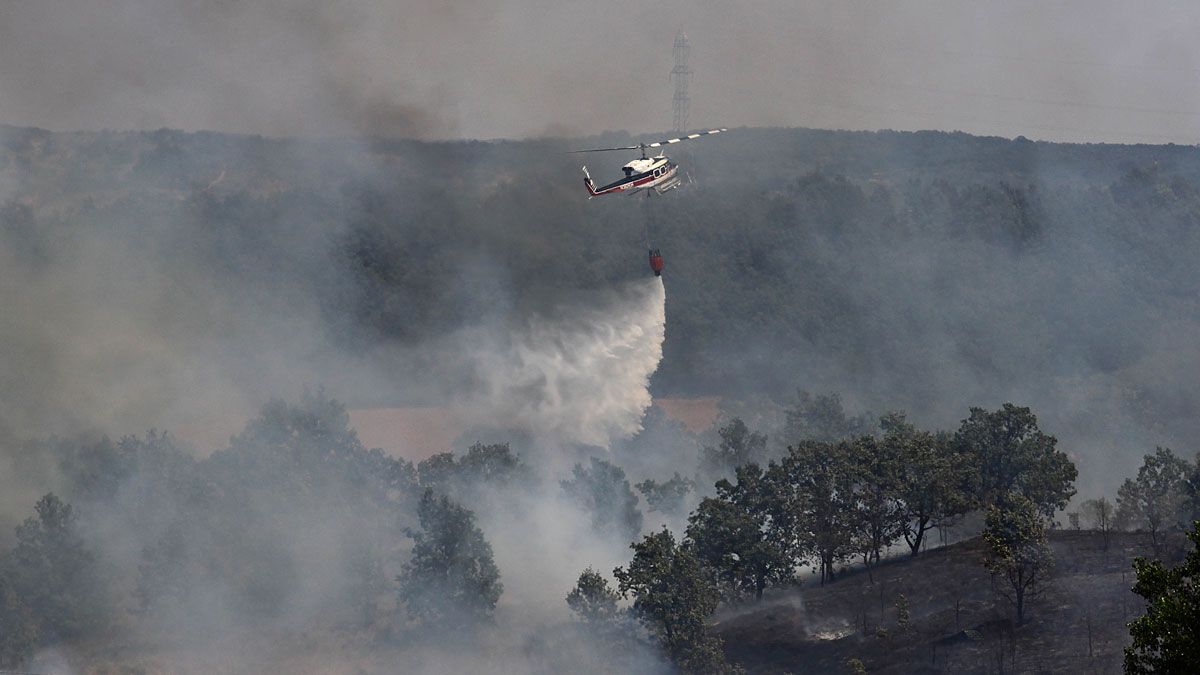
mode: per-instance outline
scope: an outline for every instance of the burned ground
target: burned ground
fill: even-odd
[[[893,673],[930,672],[1046,672],[1121,673],[1122,649],[1130,642],[1125,624],[1143,610],[1142,599],[1131,592],[1133,557],[1151,555],[1147,534],[1113,533],[1108,551],[1099,532],[1058,530],[1050,535],[1057,566],[1043,594],[1036,600],[1024,625],[1015,627],[1008,602],[994,591],[992,579],[982,564],[983,544],[978,537],[924,552],[917,558],[895,557],[870,572],[854,569],[825,587],[809,580],[799,589],[770,595],[761,605],[730,609],[717,615],[715,632],[724,639],[729,658],[755,673],[820,672],[851,672],[846,660],[858,657],[870,672]],[[896,600],[902,593],[908,600],[912,620],[908,631],[898,630]],[[1168,560],[1181,559],[1184,540],[1177,534],[1166,547]]]

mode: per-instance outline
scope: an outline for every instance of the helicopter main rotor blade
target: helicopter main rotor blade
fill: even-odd
[[[720,133],[728,130],[725,128],[722,128],[699,132],[687,135],[687,136],[646,144],[642,147],[651,148],[678,143],[684,140],[691,140],[702,136]]]
[[[568,151],[569,154],[585,153],[592,152],[616,151],[625,150],[638,150],[642,148],[642,145],[636,145],[632,146],[628,146],[608,148],[578,150],[572,151]]]
[[[626,150],[643,150],[647,148],[653,148],[678,143],[685,140],[691,140],[702,136],[720,133],[729,130],[726,128],[720,128],[695,133],[682,137],[665,140],[646,144],[644,143],[636,145],[608,148],[576,150],[567,152],[571,154],[593,152],[617,151]]]

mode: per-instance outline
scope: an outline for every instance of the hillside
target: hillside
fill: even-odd
[[[1133,556],[1150,554],[1144,534],[1113,533],[1109,549],[1104,551],[1102,536],[1097,532],[1057,530],[1050,537],[1057,565],[1051,581],[1023,626],[1014,627],[1007,602],[992,591],[990,577],[980,562],[984,551],[978,538],[927,551],[917,558],[895,557],[869,576],[860,570],[823,587],[814,584],[764,599],[764,605],[718,615],[717,633],[724,639],[731,658],[755,673],[814,672],[850,672],[845,660],[859,657],[871,673],[1051,672],[1122,673],[1122,648],[1130,642],[1125,623],[1142,612],[1142,600],[1129,590],[1133,581],[1131,566]],[[897,633],[895,600],[901,593],[909,600],[912,628],[906,633]],[[1170,559],[1181,558],[1183,538],[1172,539]],[[876,630],[882,626],[888,634],[881,637]]]
[[[31,388],[25,374],[0,373],[0,391],[24,391],[3,400],[5,425],[20,428],[101,422],[120,432],[179,421],[161,402],[172,397],[224,401],[206,379],[229,380],[246,394],[241,409],[302,383],[326,383],[353,407],[438,405],[461,394],[469,379],[427,356],[429,346],[465,327],[497,330],[607,302],[609,288],[645,276],[646,225],[667,259],[667,328],[662,361],[651,383],[656,396],[768,397],[783,403],[799,389],[840,392],[853,407],[877,411],[900,408],[927,426],[954,426],[967,405],[1031,404],[1074,453],[1129,471],[1137,448],[1199,444],[1197,357],[1189,342],[1200,326],[1200,272],[1193,259],[1200,242],[1200,151],[1193,147],[1054,144],[936,132],[852,132],[743,128],[696,143],[676,156],[696,183],[659,199],[586,199],[573,148],[629,142],[624,134],[517,142],[309,141],[173,131],[59,133],[0,126],[0,231],[10,306],[40,309],[1,345],[47,377]],[[68,335],[91,335],[108,344],[148,346],[105,362],[68,342]],[[127,376],[116,363],[141,362],[140,387],[114,402],[94,394]],[[590,167],[599,181],[615,173],[618,158],[599,158]],[[1085,462],[1083,486],[1113,487]],[[80,371],[96,375],[86,391],[65,390]],[[330,354],[358,359],[371,380],[352,372]]]

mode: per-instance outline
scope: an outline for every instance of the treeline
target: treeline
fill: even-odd
[[[1155,556],[1160,554],[1163,532],[1189,530],[1193,522],[1200,519],[1200,454],[1194,463],[1180,457],[1170,448],[1159,447],[1145,456],[1134,477],[1126,478],[1118,490],[1115,503],[1104,496],[1082,502],[1078,510],[1068,513],[1070,525],[1078,529],[1081,525],[1081,519],[1086,519],[1091,527],[1103,533],[1107,547],[1111,531],[1139,531],[1148,533]]]
[[[720,430],[721,446],[705,450],[708,466],[724,464],[735,476],[715,482],[715,495],[704,497],[690,515],[681,541],[665,529],[634,544],[634,561],[613,571],[619,595],[632,598],[632,617],[660,641],[679,668],[705,673],[725,669],[719,644],[706,634],[703,621],[720,603],[761,599],[766,588],[795,586],[803,581],[803,568],[814,567],[822,584],[834,581],[843,565],[858,559],[869,571],[902,539],[910,555],[919,555],[932,527],[947,528],[968,513],[982,511],[1010,513],[1028,504],[1036,520],[1048,520],[1073,497],[1076,468],[1053,437],[1041,431],[1032,410],[1008,404],[995,411],[973,408],[956,433],[920,431],[897,413],[882,416],[876,433],[866,433],[867,420],[845,416],[836,397],[804,397],[790,415],[789,428],[825,436],[848,435],[839,439],[798,441],[781,457],[758,464],[767,448],[766,439],[736,418]],[[620,617],[611,611],[596,614],[596,605],[611,605],[612,592],[595,570],[586,570],[567,600],[585,621],[610,625]]]
[[[701,449],[694,469],[633,483],[613,456],[579,462],[555,484],[504,444],[476,444],[461,454],[443,453],[414,465],[361,446],[341,404],[317,392],[294,405],[273,401],[225,449],[199,461],[188,456],[166,433],[84,443],[53,439],[26,445],[16,457],[33,480],[52,476],[55,492],[40,499],[0,561],[0,667],[18,668],[37,648],[89,638],[120,640],[132,631],[187,630],[207,635],[221,622],[243,627],[284,618],[331,616],[352,629],[411,640],[469,640],[492,622],[505,586],[492,548],[498,536],[509,546],[533,526],[519,521],[491,532],[477,514],[518,513],[534,504],[582,514],[586,538],[620,547],[632,540],[630,561],[606,575],[585,569],[566,603],[581,618],[573,637],[631,658],[664,658],[686,672],[734,671],[707,625],[719,605],[755,602],[771,588],[786,589],[805,582],[834,583],[853,565],[869,574],[888,555],[920,556],[935,528],[980,527],[989,551],[985,561],[1023,618],[1027,598],[1053,569],[1045,532],[1074,495],[1075,466],[1028,408],[1007,404],[996,410],[973,408],[955,432],[919,430],[901,414],[847,416],[836,397],[801,395],[783,427],[794,440],[781,451],[737,417],[718,429],[719,444]],[[1196,516],[1197,467],[1160,448],[1122,489],[1115,505],[1102,497],[1080,507],[1103,528],[1148,528],[1152,539]],[[561,649],[530,644],[553,667],[570,667]],[[645,509],[676,524],[644,536]]]
[[[443,452],[415,465],[363,446],[350,426],[344,406],[320,392],[305,395],[297,405],[273,400],[225,448],[199,461],[178,447],[169,433],[86,442],[55,438],[27,444],[13,452],[13,468],[31,483],[50,484],[55,489],[36,503],[35,513],[17,528],[14,546],[0,554],[0,668],[17,668],[39,649],[91,639],[117,643],[135,634],[149,643],[240,631],[275,622],[294,627],[315,620],[373,633],[392,646],[425,641],[438,645],[469,645],[480,628],[491,624],[504,587],[490,541],[479,525],[477,512],[508,503],[527,508],[551,508],[560,503],[587,515],[585,538],[604,539],[616,548],[640,534],[643,514],[622,469],[599,458],[578,466],[543,498],[546,477],[519,459],[506,444],[476,444],[460,455]],[[533,647],[553,669],[569,669],[576,654],[553,644]],[[492,536],[521,538],[532,526],[518,523]],[[656,662],[651,646],[641,643],[628,657]]]
[[[37,648],[87,637],[118,639],[130,628],[128,617],[153,619],[148,626],[209,631],[223,619],[266,620],[286,614],[300,600],[347,613],[369,616],[383,582],[381,562],[415,517],[420,496],[413,465],[361,446],[341,404],[321,394],[308,395],[297,405],[273,401],[223,450],[199,461],[177,446],[171,435],[152,431],[145,436],[86,442],[54,438],[10,449],[13,472],[31,484],[50,485],[55,490],[38,501],[35,514],[17,528],[15,546],[0,558],[0,664],[12,668]],[[313,566],[325,568],[324,583],[316,585]]]
[[[956,432],[919,430],[898,413],[884,414],[875,430],[865,416],[847,417],[837,397],[801,394],[799,404],[787,412],[788,432],[827,440],[804,440],[788,447],[783,457],[769,458],[767,438],[736,417],[719,430],[720,446],[705,448],[700,471],[729,471],[733,477],[715,482],[715,494],[703,497],[688,517],[680,539],[665,528],[632,544],[633,561],[614,570],[615,588],[595,569],[584,570],[566,601],[582,620],[603,635],[632,635],[635,625],[656,638],[677,666],[688,672],[721,672],[738,670],[724,660],[720,643],[705,630],[706,620],[720,604],[760,601],[766,589],[795,587],[804,581],[803,571],[810,567],[821,584],[832,582],[854,561],[868,573],[902,541],[907,555],[919,556],[931,528],[950,528],[969,516],[985,544],[984,565],[994,577],[997,600],[1011,604],[1018,625],[1025,622],[1030,599],[1038,596],[1052,580],[1055,563],[1046,531],[1066,525],[1055,518],[1075,496],[1076,467],[1053,437],[1042,432],[1031,409],[1006,404],[994,412],[974,407]],[[1200,516],[1200,458],[1192,464],[1159,447],[1121,488],[1115,506],[1105,497],[1084,501],[1080,507],[1108,542],[1113,529],[1147,531],[1154,556],[1159,556],[1163,530],[1188,530]],[[1200,607],[1200,599],[1182,582],[1156,562],[1138,561],[1139,593],[1162,605],[1159,614],[1172,612],[1183,602]],[[1193,630],[1169,617],[1153,616],[1155,633],[1144,627],[1133,658],[1154,660],[1154,639]],[[1173,582],[1180,597],[1168,601],[1152,596],[1152,589]],[[1080,511],[1067,513],[1070,526],[1080,527]],[[633,600],[627,611],[617,609],[620,597]]]

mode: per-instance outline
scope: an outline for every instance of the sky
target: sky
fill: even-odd
[[[62,130],[182,128],[282,136],[372,135],[440,139],[586,135],[608,130],[656,133],[672,126],[672,41],[683,29],[692,43],[691,127],[790,126],[843,129],[937,129],[1036,139],[1096,142],[1194,143],[1200,132],[1200,40],[1200,4],[1159,0],[1137,3],[1096,0],[816,1],[772,0],[737,2],[531,0],[432,2],[421,0],[0,0],[0,123]]]

